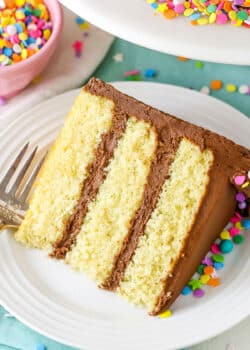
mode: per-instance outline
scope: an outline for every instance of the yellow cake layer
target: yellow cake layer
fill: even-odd
[[[47,248],[61,236],[64,229],[65,223],[73,211],[79,197],[84,179],[88,176],[87,168],[93,161],[95,156],[95,152],[101,140],[101,135],[106,132],[111,128],[114,107],[114,103],[110,100],[92,95],[88,92],[82,91],[76,100],[65,122],[65,124],[57,140],[47,158],[36,183],[36,188],[24,221],[15,236],[17,240],[29,246],[43,248]]]
[[[193,223],[206,189],[209,179],[208,172],[213,162],[213,155],[210,150],[200,151],[200,148],[186,139],[182,139],[173,162],[169,171],[170,178],[164,183],[157,205],[151,217],[146,226],[144,235],[140,238],[139,243],[132,260],[129,264],[125,272],[124,278],[120,286],[119,292],[133,303],[144,306],[148,309],[149,312],[153,311],[159,296],[163,289],[163,282],[167,275],[172,271],[173,265],[178,258],[184,242]]]
[[[90,203],[86,217],[77,238],[76,244],[66,256],[66,261],[75,269],[84,271],[101,285],[109,275],[113,267],[114,259],[120,251],[125,237],[127,236],[131,221],[142,200],[145,186],[157,145],[157,138],[154,130],[149,123],[143,121],[139,121],[132,117],[128,119],[125,133],[119,141],[112,160],[107,168],[107,177],[99,189],[96,199]]]

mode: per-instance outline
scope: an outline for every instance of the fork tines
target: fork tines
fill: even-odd
[[[31,167],[32,160],[33,161],[38,149],[38,146],[36,146],[25,162],[17,174],[17,170],[19,165],[24,157],[27,151],[29,146],[29,142],[24,145],[24,146],[21,150],[8,170],[6,174],[0,183],[0,199],[4,200],[9,204],[18,205],[21,209],[26,210],[26,201],[31,189],[37,174],[40,169],[45,157],[45,156],[38,162],[29,175],[28,180],[24,185],[21,190],[20,187],[22,181],[27,174],[28,176],[28,171]],[[12,186],[7,191],[7,187],[10,183],[16,173],[17,175]],[[17,196],[17,191],[20,189],[20,196]]]

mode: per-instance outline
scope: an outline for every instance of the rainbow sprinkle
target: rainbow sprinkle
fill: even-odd
[[[0,68],[15,63],[22,61],[32,56],[42,48],[50,38],[52,31],[52,24],[50,20],[49,12],[43,0],[17,0],[9,1],[5,0],[0,3]]]
[[[184,288],[182,291],[182,295],[189,295],[192,293],[194,297],[199,298],[203,297],[205,294],[205,290],[202,288],[206,285],[213,288],[219,286],[221,283],[220,279],[218,276],[218,271],[224,269],[225,255],[232,252],[235,244],[238,245],[244,242],[244,238],[243,234],[244,230],[250,228],[250,220],[242,217],[238,212],[235,212],[234,216],[231,218],[230,223],[226,229],[220,234],[220,238],[217,239],[212,245],[209,252],[206,256],[202,261],[197,270],[196,277],[193,277]]]
[[[217,275],[218,271],[224,268],[224,262],[225,260],[224,255],[232,252],[234,248],[234,245],[238,245],[244,243],[244,230],[250,229],[250,219],[245,217],[249,216],[249,209],[250,207],[247,199],[247,195],[244,193],[250,185],[250,172],[242,171],[233,176],[232,182],[239,191],[236,195],[236,211],[234,215],[230,220],[228,227],[221,233],[219,238],[212,244],[210,251],[202,261],[197,270],[198,278],[192,278],[182,291],[182,295],[188,295],[192,293],[194,297],[199,298],[203,296],[205,292],[201,287],[205,285],[212,287],[218,287],[221,283],[219,278]]]
[[[161,13],[167,19],[173,19],[179,16],[189,17],[192,25],[200,25],[213,24],[215,23],[220,25],[230,23],[235,26],[244,26],[250,28],[250,0],[176,0],[145,0],[149,3],[156,13]]]

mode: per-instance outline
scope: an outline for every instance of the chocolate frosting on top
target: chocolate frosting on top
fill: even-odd
[[[250,150],[245,148],[222,136],[198,126],[192,124],[186,121],[177,118],[169,114],[162,112],[155,108],[151,107],[136,99],[120,92],[110,85],[96,78],[91,78],[84,88],[84,89],[95,95],[98,95],[112,100],[115,104],[117,106],[127,114],[149,122],[154,126],[158,134],[159,140],[170,139],[176,139],[185,137],[199,146],[203,150],[206,148],[212,149],[219,167],[223,167],[223,169],[227,169],[227,175],[232,176],[236,169],[243,169],[247,172],[250,168]]]

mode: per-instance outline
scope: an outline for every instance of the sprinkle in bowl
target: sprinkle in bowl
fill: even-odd
[[[62,11],[60,5],[57,0],[43,0],[49,12],[51,23],[52,21],[52,30],[51,35],[48,40],[40,50],[29,57],[19,62],[11,64],[6,66],[0,67],[0,97],[5,98],[9,98],[15,95],[29,84],[35,77],[39,75],[46,66],[55,50],[59,41],[59,37],[61,33],[63,18]]]

